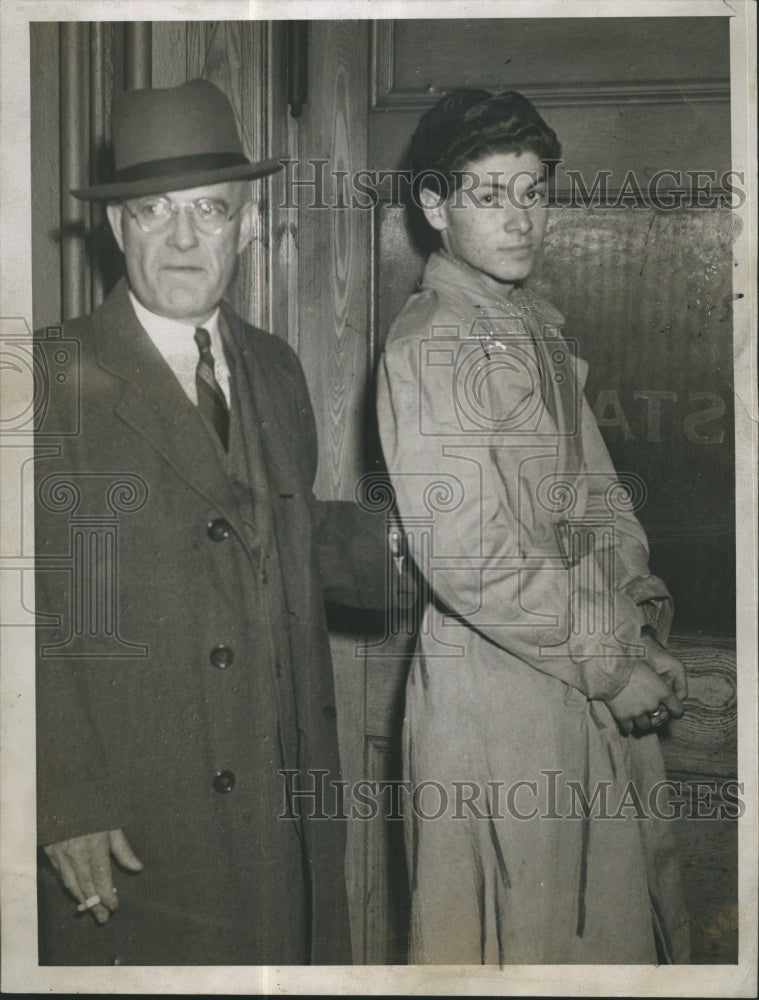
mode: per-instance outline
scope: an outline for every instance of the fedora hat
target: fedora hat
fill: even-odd
[[[275,172],[282,167],[277,160],[251,162],[244,154],[231,104],[225,94],[208,80],[195,79],[174,88],[136,90],[118,94],[114,99],[111,123],[115,169],[112,181],[71,191],[76,198],[93,200],[135,197],[229,181],[262,177]]]

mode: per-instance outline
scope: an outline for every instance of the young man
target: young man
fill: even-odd
[[[301,820],[288,808],[282,769],[323,772],[325,791],[339,774],[333,688],[324,599],[381,608],[384,595],[385,530],[349,503],[316,503],[311,490],[318,456],[314,419],[300,363],[285,341],[251,327],[221,301],[252,230],[247,181],[278,169],[276,162],[250,163],[243,154],[231,106],[219,89],[199,79],[176,88],[128,92],[117,99],[112,118],[116,171],[113,181],[79,192],[80,197],[108,200],[108,219],[126,263],[126,276],[93,315],[66,324],[62,340],[76,342],[81,359],[78,433],[54,435],[61,388],[52,385],[37,466],[37,608],[41,615],[37,682],[40,959],[45,964],[266,964],[350,961],[342,823]]]
[[[558,140],[527,99],[516,93],[459,90],[442,99],[420,121],[411,146],[417,204],[441,244],[427,264],[420,292],[413,294],[390,330],[379,378],[378,412],[382,443],[402,519],[417,541],[415,553],[431,596],[407,687],[405,757],[412,798],[405,822],[412,894],[411,961],[470,963],[640,963],[688,960],[688,932],[666,808],[651,798],[665,774],[654,729],[669,716],[682,715],[686,687],[683,666],[663,649],[671,619],[671,601],[665,585],[648,571],[646,539],[616,475],[582,391],[586,367],[560,335],[563,316],[522,286],[541,250],[546,223],[546,191],[550,169],[561,156]]]

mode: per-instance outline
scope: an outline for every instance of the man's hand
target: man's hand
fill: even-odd
[[[683,714],[684,708],[677,693],[670,687],[669,683],[646,662],[641,660],[636,662],[626,686],[615,696],[605,700],[623,732],[629,734],[635,725],[641,732],[649,732],[654,726],[651,716],[662,708],[673,717],[679,717]]]
[[[681,662],[670,653],[651,636],[645,635],[641,638],[646,647],[646,653],[645,660],[656,672],[667,681],[675,695],[682,701],[687,697],[688,689],[685,668]]]
[[[66,887],[82,905],[97,895],[100,902],[86,907],[99,924],[104,924],[119,905],[111,871],[110,853],[126,869],[133,872],[140,872],[143,866],[132,850],[121,829],[85,835],[45,846],[44,850]]]

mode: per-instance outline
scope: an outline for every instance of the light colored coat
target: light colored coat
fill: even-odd
[[[586,367],[559,333],[564,317],[530,292],[517,288],[507,301],[494,295],[477,271],[439,252],[429,259],[421,292],[411,297],[390,332],[379,376],[378,409],[381,440],[412,553],[427,581],[430,597],[408,683],[404,738],[406,774],[413,795],[405,824],[412,894],[411,962],[501,963],[647,963],[662,955],[672,962],[688,960],[688,932],[670,826],[665,819],[665,789],[649,802],[664,774],[657,736],[623,737],[601,696],[617,694],[629,676],[642,626],[650,623],[665,642],[672,611],[666,586],[648,571],[646,539],[633,511],[641,484],[630,479],[630,493],[622,489],[582,391]]]

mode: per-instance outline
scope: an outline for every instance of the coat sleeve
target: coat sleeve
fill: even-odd
[[[356,503],[336,501],[323,502],[315,501],[314,506],[315,542],[318,566],[323,583],[325,602],[372,611],[382,611],[386,609],[390,585],[389,574],[395,572],[388,549],[387,532],[384,516],[361,510]]]
[[[315,419],[302,367],[296,355],[290,352],[290,374],[294,383],[300,429],[300,444],[303,451],[309,503],[311,508],[315,559],[326,602],[371,611],[383,611],[387,606],[388,573],[395,572],[388,548],[388,529],[384,515],[363,509],[352,501],[316,500],[312,489],[317,467],[318,443]]]
[[[109,769],[102,736],[103,718],[91,695],[91,680],[102,668],[103,660],[60,656],[60,646],[71,636],[76,603],[83,595],[75,593],[70,565],[70,523],[68,514],[59,509],[57,502],[71,488],[73,476],[89,465],[81,454],[82,435],[67,436],[71,424],[53,384],[45,397],[46,405],[35,417],[35,503],[36,719],[36,771],[38,844],[43,845],[127,825],[130,811],[126,789],[117,788]],[[90,339],[91,318],[82,318],[66,326],[66,335],[82,344]],[[45,489],[45,480],[51,475],[64,478],[58,495]],[[83,352],[80,390],[87,384],[88,375]],[[34,335],[43,338],[44,330]]]
[[[603,576],[593,554],[585,555],[571,571],[565,563],[552,522],[538,496],[538,487],[556,467],[555,426],[552,434],[528,430],[525,420],[499,424],[500,414],[536,414],[539,410],[535,387],[521,367],[503,359],[491,366],[453,364],[452,358],[481,348],[476,342],[435,343],[433,353],[425,349],[433,321],[437,330],[456,325],[456,318],[427,312],[391,338],[379,372],[378,413],[382,445],[405,527],[426,522],[430,533],[429,554],[419,566],[437,600],[491,641],[535,668],[581,690],[589,697],[612,697],[628,682],[643,621],[634,599]],[[614,618],[612,632],[597,628],[602,612]],[[537,423],[547,418],[538,412]]]
[[[37,797],[38,843],[44,845],[99,831],[127,826],[126,803],[119,800],[107,770],[106,756],[98,735],[98,728],[86,695],[85,664],[48,660],[43,655],[37,662]]]
[[[60,565],[70,546],[68,518],[40,499],[40,481],[51,469],[46,460],[35,485],[35,604],[37,616],[36,639],[36,746],[38,842],[42,845],[125,825],[128,806],[112,782],[100,733],[102,722],[96,707],[91,701],[89,680],[93,672],[102,669],[102,661],[60,657],[58,648],[68,637],[73,626],[74,603],[79,597],[73,593],[71,572]],[[61,444],[61,457],[56,460],[55,472],[68,474],[74,471],[75,461],[65,446]]]
[[[639,607],[642,617],[642,626],[652,631],[659,642],[666,645],[674,612],[673,601],[664,581],[649,572],[649,550],[644,530],[628,505],[622,504],[616,508],[615,528],[617,541],[615,562],[616,572],[615,586]],[[582,432],[589,486],[588,505],[590,509],[601,507],[617,477],[606,446],[586,399],[582,398]],[[645,499],[644,495],[634,497],[637,506]],[[645,491],[645,484],[639,483],[640,490]]]

